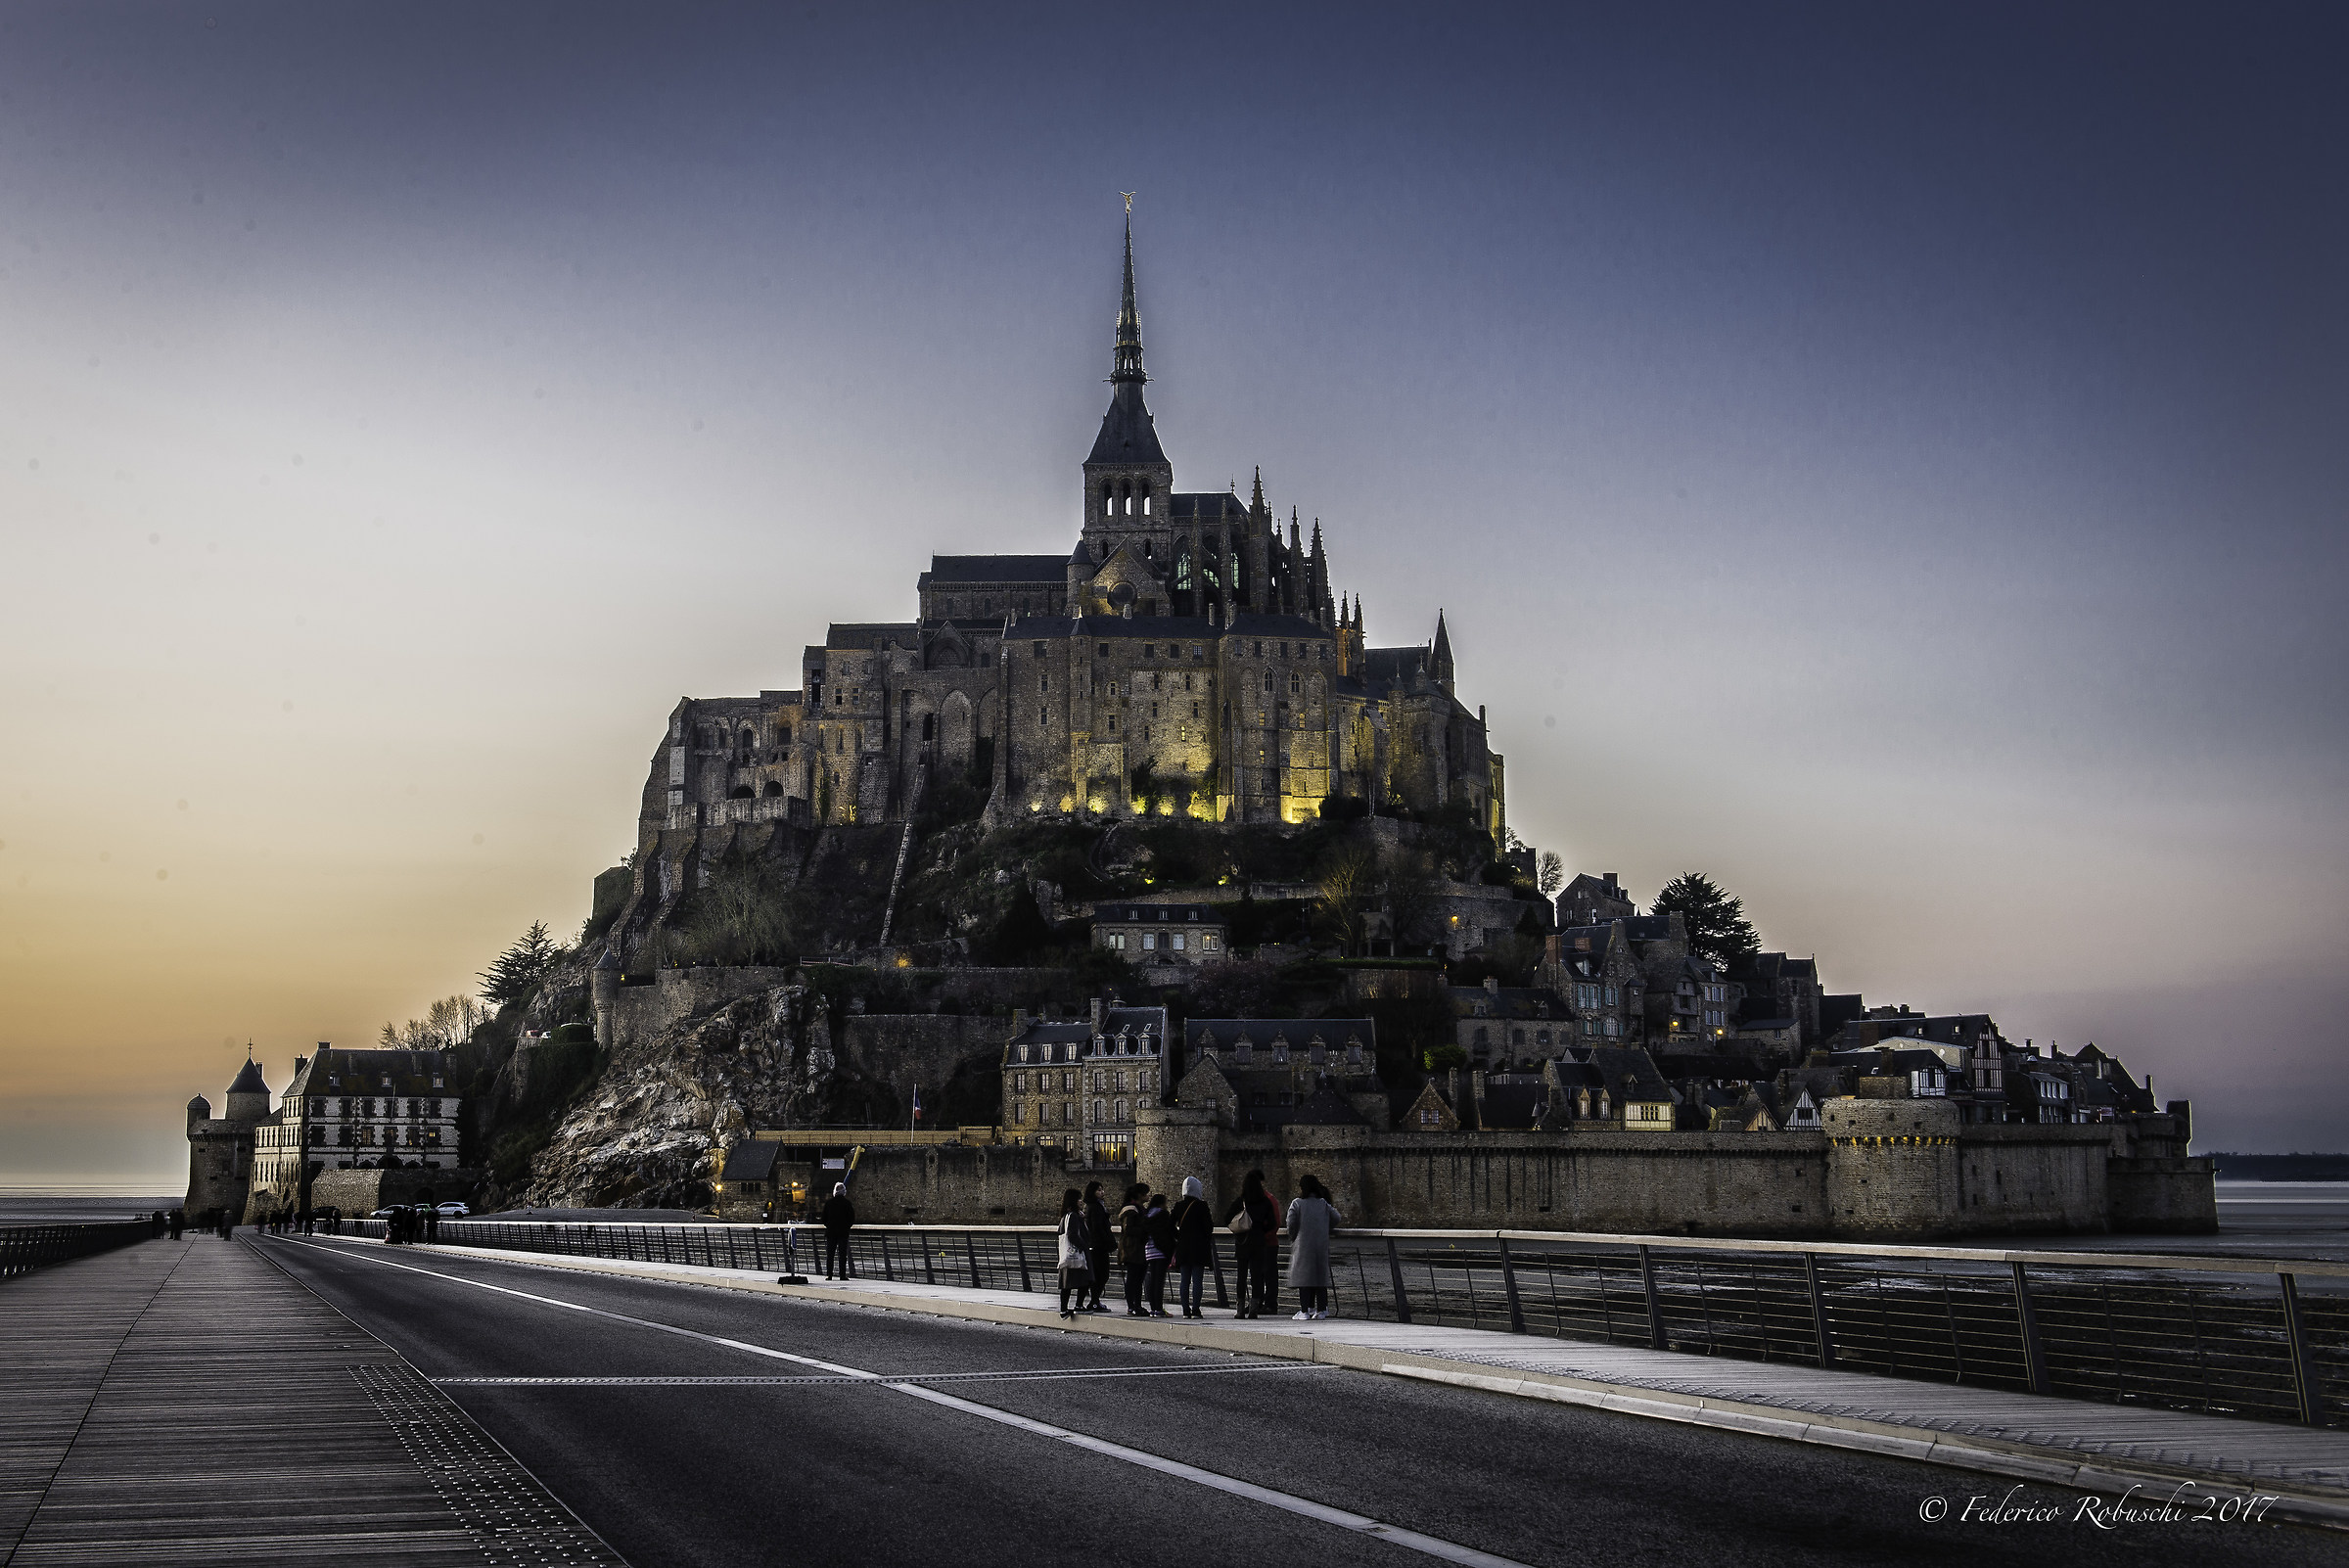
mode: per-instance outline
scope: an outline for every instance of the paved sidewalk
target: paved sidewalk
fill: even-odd
[[[769,1272],[438,1246],[416,1251],[737,1288],[784,1296],[1333,1363],[1503,1393],[1899,1455],[2023,1479],[2111,1492],[2138,1481],[2165,1495],[2182,1480],[2229,1494],[2254,1490],[2285,1494],[2277,1509],[2309,1522],[2349,1529],[2349,1432],[1911,1380],[1790,1363],[1766,1363],[1484,1330],[1333,1318],[1302,1323],[1286,1317],[1241,1320],[1214,1308],[1204,1321],[1086,1314],[1071,1325],[1041,1294],[866,1279],[783,1285]]]

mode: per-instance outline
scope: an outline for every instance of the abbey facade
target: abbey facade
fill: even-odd
[[[1502,760],[1489,749],[1484,714],[1457,701],[1452,647],[1440,613],[1428,643],[1368,648],[1361,605],[1335,596],[1318,520],[1305,537],[1293,508],[1285,530],[1265,500],[1260,470],[1251,494],[1179,491],[1147,405],[1129,219],[1109,407],[1082,470],[1082,528],[1068,555],[938,555],[917,581],[917,620],[835,624],[803,656],[799,690],[682,701],[672,713],[644,796],[642,843],[668,832],[771,819],[817,826],[904,820],[940,788],[983,791],[990,823],[1033,816],[1179,814],[1216,822],[1301,822],[1334,795],[1426,810],[1461,806],[1499,842],[1503,831]]]

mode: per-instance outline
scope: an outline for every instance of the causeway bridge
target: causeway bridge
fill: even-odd
[[[1334,1316],[1237,1320],[1212,1304],[1204,1320],[1056,1315],[1046,1233],[1003,1228],[860,1228],[854,1280],[810,1278],[808,1233],[776,1226],[589,1223],[444,1222],[435,1245],[388,1245],[375,1225],[353,1234],[138,1237],[0,1280],[0,1559],[9,1564],[374,1562],[582,1564],[1205,1562],[1571,1564],[1733,1559],[1767,1562],[2339,1562],[2349,1525],[2349,1264],[1459,1232],[1342,1232]]]

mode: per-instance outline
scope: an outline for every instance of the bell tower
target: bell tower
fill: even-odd
[[[1130,211],[1131,194],[1126,193],[1127,208],[1123,294],[1113,353],[1112,396],[1095,443],[1083,466],[1084,512],[1081,537],[1096,565],[1128,540],[1145,541],[1163,572],[1172,561],[1172,470],[1158,438],[1142,392],[1146,380],[1136,300]]]

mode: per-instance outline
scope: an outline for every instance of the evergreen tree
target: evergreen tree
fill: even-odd
[[[482,974],[483,995],[500,1006],[526,999],[556,961],[558,952],[543,922],[534,922],[522,937],[493,962],[491,969]]]
[[[1674,879],[1659,892],[1652,911],[1659,916],[1678,911],[1683,918],[1691,954],[1729,968],[1755,955],[1761,945],[1753,927],[1742,915],[1742,900],[1727,894],[1703,873],[1689,872]]]

